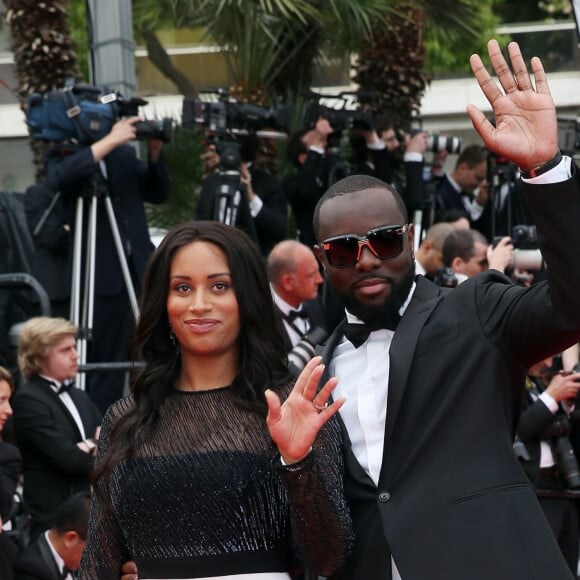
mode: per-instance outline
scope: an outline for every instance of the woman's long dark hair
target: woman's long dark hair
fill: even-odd
[[[135,405],[111,430],[108,450],[99,462],[94,474],[95,481],[104,473],[109,474],[112,467],[120,461],[132,455],[136,447],[156,425],[159,410],[165,399],[172,393],[181,370],[181,358],[170,337],[170,329],[166,305],[168,294],[171,264],[177,250],[195,241],[202,241],[214,244],[224,252],[229,263],[234,289],[239,307],[240,327],[238,373],[231,387],[234,398],[240,406],[265,416],[267,409],[263,392],[268,388],[277,389],[289,380],[282,325],[274,307],[264,261],[256,244],[242,230],[214,221],[193,221],[176,226],[164,238],[150,260],[144,278],[139,317],[135,333],[136,356],[145,363],[133,381],[132,390]]]

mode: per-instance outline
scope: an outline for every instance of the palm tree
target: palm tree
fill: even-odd
[[[68,0],[5,0],[7,11],[6,20],[10,26],[13,42],[13,50],[17,76],[19,83],[17,91],[24,110],[28,96],[34,93],[44,93],[54,88],[63,87],[68,79],[79,80],[81,75],[71,35],[68,12],[69,4]],[[44,172],[43,160],[47,147],[47,142],[31,138],[31,146],[33,153],[37,179],[42,179]]]
[[[388,28],[374,27],[372,37],[362,44],[354,67],[356,72],[353,79],[363,89],[374,96],[373,105],[379,111],[379,115],[389,119],[397,127],[405,130],[409,129],[415,117],[425,90],[430,81],[425,69],[427,38],[440,39],[440,45],[453,46],[457,40],[479,51],[485,45],[481,38],[488,38],[496,22],[490,15],[490,7],[494,0],[481,1],[476,3],[470,0],[439,0],[435,2],[416,1],[409,3],[400,3],[394,6],[397,13],[391,14]]]

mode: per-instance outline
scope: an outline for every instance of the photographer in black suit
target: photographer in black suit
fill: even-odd
[[[47,184],[53,191],[62,193],[72,236],[75,236],[75,209],[79,195],[98,198],[97,214],[94,299],[94,322],[87,361],[97,363],[125,362],[129,360],[129,337],[133,325],[130,302],[124,280],[113,233],[105,205],[99,201],[104,196],[108,196],[112,204],[124,254],[127,260],[133,286],[138,295],[145,267],[154,248],[149,235],[144,202],[160,204],[166,201],[169,191],[169,174],[162,156],[163,140],[150,138],[147,142],[148,162],[138,159],[134,148],[127,143],[137,138],[136,124],[141,120],[137,116],[116,121],[108,134],[94,143],[75,148],[63,144],[54,146],[48,153],[46,162]],[[93,372],[88,375],[87,392],[103,412],[124,393],[124,373],[117,371]],[[84,224],[89,223],[87,210]]]
[[[579,551],[579,527],[577,505],[580,487],[580,476],[577,459],[573,451],[569,437],[571,426],[570,413],[574,407],[573,402],[580,387],[580,373],[563,373],[549,374],[553,361],[552,356],[530,367],[526,384],[527,388],[518,428],[518,438],[524,448],[514,447],[527,476],[534,485],[540,503],[564,556],[574,575],[576,575]]]

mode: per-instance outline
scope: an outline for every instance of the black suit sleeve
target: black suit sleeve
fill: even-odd
[[[542,400],[538,399],[532,403],[522,411],[519,422],[518,429],[518,433],[520,438],[524,444],[541,440],[546,432],[552,424],[555,416]]]
[[[77,447],[76,443],[64,429],[53,412],[46,403],[25,393],[19,393],[14,400],[14,408],[16,435],[19,447],[34,449],[38,455],[45,458],[47,463],[54,466],[64,473],[75,476],[80,475],[88,477],[93,466],[93,457]]]

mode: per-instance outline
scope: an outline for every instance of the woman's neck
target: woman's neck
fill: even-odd
[[[182,369],[176,383],[176,388],[185,391],[197,391],[213,389],[231,385],[237,373],[237,361],[229,354],[225,355],[213,356],[204,355],[200,356],[182,356]]]

